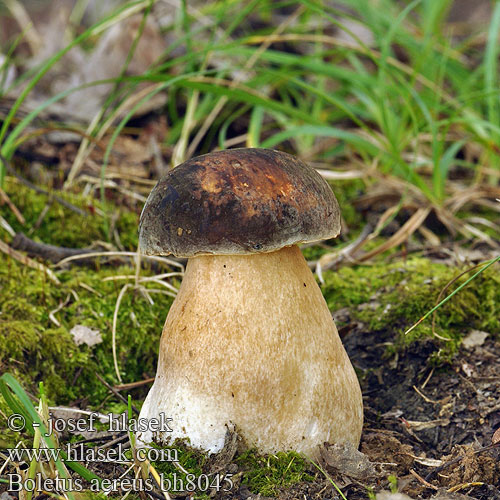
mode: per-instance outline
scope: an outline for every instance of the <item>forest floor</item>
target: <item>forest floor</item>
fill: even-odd
[[[499,72],[500,2],[361,0],[279,2],[250,0],[93,2],[62,0],[49,2],[8,0],[0,13],[0,500],[90,499],[247,498],[374,500],[452,499],[500,500],[500,227]],[[172,258],[136,258],[139,217],[150,190],[170,168],[198,154],[235,147],[270,147],[293,153],[318,170],[335,192],[343,215],[340,238],[301,248],[313,271],[359,379],[364,401],[364,426],[359,450],[324,445],[316,463],[293,452],[266,456],[239,448],[238,434],[231,434],[222,454],[210,457],[177,443],[178,462],[154,460],[147,471],[132,460],[133,434],[106,429],[105,415],[137,415],[155,376],[160,336],[165,319],[181,283],[186,261]],[[95,431],[59,431],[54,447],[81,445],[88,452],[124,450],[118,461],[87,460],[72,469],[56,461],[31,461],[10,455],[13,448],[29,449],[41,446],[33,420],[47,421],[49,411],[64,423],[96,411],[103,420]],[[48,479],[63,474],[83,485],[84,493],[71,488],[16,490],[8,485],[12,474],[30,480],[42,474]],[[105,494],[90,489],[94,477],[119,482]],[[180,478],[183,486],[162,493],[155,483],[156,472],[172,485]],[[144,474],[153,483],[127,489],[125,483]],[[410,331],[439,301],[458,289],[454,296]],[[16,429],[9,416],[23,414],[27,425]],[[196,482],[194,490],[187,487],[188,476]]]
[[[321,287],[362,385],[365,423],[359,452],[324,447],[321,461],[315,465],[294,453],[265,457],[231,448],[220,460],[180,447],[180,465],[196,475],[230,474],[234,484],[229,492],[211,491],[215,498],[246,498],[258,495],[282,498],[336,498],[335,484],[349,500],[364,499],[381,490],[399,491],[413,498],[430,498],[438,492],[455,491],[477,499],[500,499],[500,476],[499,447],[491,446],[494,434],[500,427],[500,382],[498,312],[500,277],[494,267],[481,274],[436,313],[433,334],[431,317],[407,336],[403,332],[436,303],[440,291],[474,264],[470,259],[487,259],[487,251],[462,249],[453,243],[427,253],[417,239],[410,239],[403,252],[377,258],[369,265],[348,266],[323,271]],[[127,411],[123,398],[130,394],[134,405],[140,407],[154,375],[159,335],[173,297],[159,294],[151,305],[136,289],[124,293],[118,309],[117,302],[126,276],[135,277],[133,262],[118,254],[71,262],[64,266],[52,267],[49,254],[37,255],[39,246],[27,253],[53,269],[59,285],[50,280],[47,273],[8,255],[0,265],[1,372],[12,372],[36,401],[39,382],[43,381],[50,405],[105,413]],[[62,204],[50,194],[37,193],[17,178],[8,176],[5,191],[26,221],[22,224],[5,204],[1,212],[13,227],[57,248],[99,248],[95,242],[105,240],[108,230],[98,213],[113,213],[115,239],[125,251],[135,249],[140,202],[131,207],[114,195],[105,204],[77,192],[63,196],[71,205]],[[348,214],[351,232],[365,223],[365,215],[352,208],[361,194],[359,182],[333,186]],[[4,400],[0,405],[3,432],[1,439],[4,449],[29,442],[29,435],[7,430],[6,418],[12,412]],[[99,477],[116,478],[126,472],[126,465],[95,463],[90,467]],[[305,256],[313,263],[335,248],[329,244],[304,248]],[[117,355],[122,381],[117,381],[112,353],[113,315],[117,310]],[[167,263],[163,270],[146,263],[140,271],[141,278],[180,270]],[[126,435],[103,432],[95,444],[99,446]],[[63,433],[60,442],[78,442],[94,436]],[[170,477],[179,470],[157,462],[157,469]],[[396,216],[389,231],[397,231],[406,215]],[[173,290],[180,285],[180,276],[168,278]],[[54,409],[54,415],[67,419],[74,414]],[[83,338],[77,341],[75,327],[83,328]],[[471,273],[466,273],[452,284],[455,288]],[[6,470],[14,471],[23,464],[10,464]],[[466,254],[470,261],[458,262]]]

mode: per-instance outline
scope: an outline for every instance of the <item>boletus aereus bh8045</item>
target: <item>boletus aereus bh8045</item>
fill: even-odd
[[[153,189],[144,207],[140,223],[140,251],[145,254],[173,255],[188,258],[187,268],[178,294],[169,311],[161,338],[156,378],[141,411],[141,418],[153,419],[163,412],[171,421],[172,432],[140,434],[141,441],[167,444],[178,438],[187,438],[191,446],[210,452],[223,449],[227,429],[234,426],[246,445],[265,453],[293,450],[317,457],[318,445],[327,442],[359,444],[363,417],[361,392],[356,375],[341,342],[326,302],[297,244],[336,237],[340,230],[339,206],[331,189],[316,171],[289,154],[267,149],[235,149],[212,153],[191,159],[168,172]]]

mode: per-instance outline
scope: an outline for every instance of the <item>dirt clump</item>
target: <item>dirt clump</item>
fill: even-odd
[[[444,463],[455,462],[437,474],[441,484],[445,486],[452,487],[467,483],[476,483],[480,482],[488,484],[500,484],[500,464],[488,451],[482,452],[476,447],[470,445],[456,446],[452,449],[452,454],[443,457]]]

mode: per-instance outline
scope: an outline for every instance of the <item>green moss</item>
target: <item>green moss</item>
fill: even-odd
[[[116,301],[121,288],[127,281],[103,281],[109,277],[135,274],[130,267],[115,268],[108,266],[98,269],[73,267],[57,274],[62,284],[56,287],[43,273],[24,266],[15,260],[4,256],[0,261],[0,373],[11,372],[29,392],[36,394],[39,381],[44,381],[50,403],[65,404],[78,399],[82,405],[98,406],[110,393],[95,375],[100,374],[111,385],[118,383],[114,368],[112,352],[112,322]],[[39,194],[8,177],[4,188],[27,221],[23,226],[17,221],[10,210],[3,210],[2,214],[16,231],[23,231],[33,239],[60,246],[77,247],[89,246],[98,241],[109,240],[108,235],[113,234],[112,244],[119,240],[126,249],[135,250],[137,243],[138,215],[126,208],[104,205],[92,198],[72,193],[57,194],[85,212],[85,217],[53,200],[50,196]],[[155,374],[159,339],[172,298],[158,293],[152,294],[154,301],[153,305],[139,292],[130,288],[123,297],[118,316],[116,340],[118,364],[123,382],[136,381]],[[102,343],[92,347],[74,344],[70,331],[75,325],[83,325],[99,330],[102,336]],[[1,400],[0,405],[0,420],[10,413]],[[134,392],[134,396],[144,397],[146,388]],[[59,325],[49,318],[51,311]]]
[[[252,492],[264,496],[276,496],[281,489],[289,488],[294,485],[301,482],[314,480],[313,476],[308,473],[308,465],[306,461],[302,456],[295,452],[290,452],[286,453],[280,452],[274,455],[261,456],[254,450],[249,450],[238,457],[236,461],[243,471],[242,483],[247,485]]]
[[[19,223],[10,210],[6,210],[4,216],[15,231],[25,232],[31,228],[35,228],[30,237],[38,241],[59,246],[79,248],[88,246],[97,241],[109,241],[116,243],[110,236],[114,231],[119,234],[121,243],[125,249],[134,250],[137,245],[138,214],[122,207],[118,208],[109,204],[103,204],[99,201],[91,197],[69,192],[58,192],[57,195],[82,210],[86,215],[80,214],[62,205],[49,196],[37,193],[21,184],[14,178],[6,177],[5,190],[26,220],[25,226]],[[47,210],[40,223],[39,219],[44,210]],[[111,214],[109,218],[104,214]]]
[[[155,461],[152,464],[162,478],[164,487],[171,492],[178,493],[185,491],[191,491],[193,499],[202,500],[210,498],[210,486],[217,486],[217,478],[212,474],[208,475],[204,469],[204,467],[208,461],[208,455],[191,447],[186,440],[176,440],[173,445],[163,449],[167,450],[166,456],[173,459],[177,458],[177,463],[168,460],[162,461]],[[228,488],[223,479],[220,479],[220,488]]]
[[[185,480],[185,474],[181,472],[183,468],[188,473],[199,477],[203,472],[203,468],[207,460],[207,455],[204,453],[191,447],[185,440],[176,440],[174,444],[165,449],[171,450],[178,458],[177,466],[171,461],[158,461],[152,463],[158,472],[164,474],[164,477],[172,479],[174,474],[174,473]],[[158,449],[162,449],[161,447],[157,447]]]
[[[275,496],[280,490],[288,488],[298,483],[313,480],[313,476],[308,473],[308,464],[302,456],[295,452],[284,453],[280,452],[275,455],[260,455],[256,450],[248,450],[235,458],[241,477],[242,484],[246,484],[252,492],[266,496]],[[210,459],[206,454],[192,448],[185,442],[178,440],[168,449],[177,451],[178,461],[177,465],[169,461],[157,462],[152,463],[158,473],[162,474],[165,481],[168,485],[187,483],[188,474],[195,478],[206,475]],[[225,472],[221,470],[220,488],[229,488],[229,483],[224,481]],[[196,489],[195,498],[202,499],[207,492]],[[212,481],[216,481],[215,475],[208,474]],[[236,479],[236,474],[227,476]]]
[[[118,294],[125,281],[102,281],[107,277],[119,275],[134,275],[134,270],[128,267],[103,269],[99,271],[88,268],[73,268],[58,275],[62,284],[58,287],[46,279],[43,273],[26,267],[11,258],[5,258],[0,263],[0,311],[0,372],[10,371],[30,390],[36,392],[37,383],[43,379],[49,399],[62,404],[81,397],[90,404],[98,404],[109,392],[95,376],[97,372],[112,384],[117,383],[113,365],[111,332],[113,314]],[[162,294],[153,294],[155,304],[151,304],[139,293],[130,288],[123,297],[118,316],[117,341],[117,357],[123,382],[135,381],[155,374],[159,338],[172,299]],[[76,325],[84,325],[100,331],[103,341],[94,347],[76,346],[69,331]],[[53,315],[62,326],[56,326],[49,316],[50,312],[55,310],[65,301],[69,302]]]
[[[365,322],[370,330],[390,329],[398,333],[397,344],[403,345],[432,336],[430,318],[404,337],[403,332],[435,305],[440,292],[448,283],[466,269],[451,268],[424,258],[415,257],[402,262],[343,268],[336,272],[329,271],[324,274],[325,283],[322,289],[329,308],[334,311],[347,306],[353,318]],[[497,335],[500,331],[500,318],[498,314],[498,304],[500,300],[500,275],[497,267],[484,272],[436,312],[436,334],[452,340],[443,343],[444,351],[450,354],[456,350],[462,338],[472,328],[481,329]],[[447,295],[469,277],[464,276],[453,284],[448,290]]]

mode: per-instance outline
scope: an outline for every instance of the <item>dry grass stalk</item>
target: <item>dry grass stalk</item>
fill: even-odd
[[[8,244],[1,240],[0,241],[0,251],[8,255],[23,264],[31,268],[45,273],[50,280],[57,285],[60,285],[60,281],[52,271],[41,263],[37,262],[23,254],[11,248]]]

